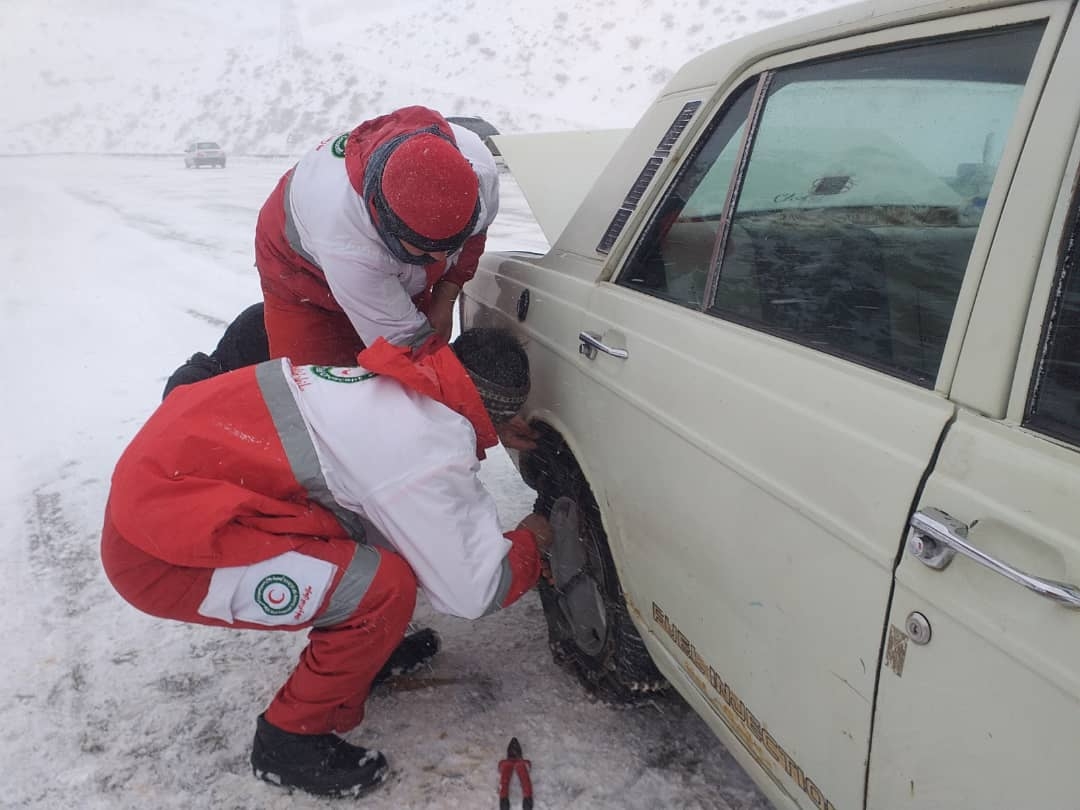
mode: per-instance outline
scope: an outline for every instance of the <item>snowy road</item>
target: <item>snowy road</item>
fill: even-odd
[[[0,690],[0,808],[308,808],[352,805],[283,793],[252,778],[247,760],[255,718],[290,670],[304,641],[301,635],[230,631],[170,623],[139,614],[111,591],[97,561],[98,530],[113,462],[156,404],[166,376],[193,350],[211,350],[226,322],[260,296],[251,247],[256,212],[289,160],[232,159],[227,170],[184,171],[181,159],[74,157],[0,158],[0,278],[0,355],[8,371],[0,411],[4,432],[0,486],[0,545],[9,617],[3,624]],[[706,808],[762,810],[769,807],[702,722],[674,697],[631,711],[591,702],[549,658],[540,603],[532,593],[502,614],[471,623],[434,614],[421,599],[416,621],[438,628],[445,642],[425,688],[376,690],[369,702],[367,719],[348,739],[386,752],[394,772],[386,785],[356,805],[370,808],[495,808],[496,763],[515,734],[532,761],[538,808]],[[543,249],[543,242],[511,180],[488,247]],[[485,462],[484,473],[508,528],[529,509],[532,498],[501,451]]]

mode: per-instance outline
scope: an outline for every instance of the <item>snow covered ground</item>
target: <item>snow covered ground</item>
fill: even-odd
[[[235,159],[226,170],[184,171],[181,159],[74,156],[0,158],[0,279],[0,355],[9,374],[0,402],[3,435],[0,468],[0,564],[5,575],[9,616],[0,629],[3,674],[0,681],[0,808],[119,808],[310,808],[343,805],[279,791],[252,778],[247,760],[255,719],[294,664],[303,636],[211,629],[158,620],[138,613],[111,591],[98,562],[98,533],[113,463],[156,404],[166,377],[191,351],[212,349],[227,321],[260,296],[250,247],[256,211],[289,160]],[[538,808],[600,808],[763,810],[769,806],[702,722],[675,697],[632,711],[591,702],[549,656],[540,604],[532,593],[502,614],[472,623],[436,615],[421,602],[416,621],[437,628],[445,641],[423,688],[377,690],[369,702],[367,721],[348,738],[386,752],[394,772],[388,784],[359,803],[369,808],[494,808],[498,761],[515,734],[532,762]],[[545,247],[511,176],[503,176],[503,209],[488,240],[493,249]],[[484,463],[484,479],[496,495],[507,528],[529,510],[533,497],[502,452]]]

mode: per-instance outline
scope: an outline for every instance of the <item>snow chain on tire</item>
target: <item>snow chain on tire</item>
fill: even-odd
[[[603,603],[606,631],[601,650],[595,655],[588,654],[576,643],[560,603],[560,593],[543,579],[539,586],[541,600],[548,626],[550,647],[555,661],[574,675],[592,695],[607,702],[629,704],[643,701],[668,688],[669,684],[656,668],[629,614],[617,576],[595,499],[574,458],[560,437],[547,426],[540,425],[541,437],[538,448],[523,459],[522,471],[526,479],[539,493],[534,510],[548,516],[556,499],[568,495],[577,503],[580,513],[581,535],[587,542],[589,559],[583,573],[594,581]]]

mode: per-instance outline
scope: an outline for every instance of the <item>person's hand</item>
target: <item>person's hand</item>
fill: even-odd
[[[436,333],[444,343],[448,343],[450,338],[453,326],[453,307],[461,287],[449,282],[441,281],[434,285],[432,292],[427,314],[428,319]]]
[[[522,519],[517,528],[529,530],[534,536],[540,558],[542,575],[550,584],[554,584],[550,563],[551,550],[553,538],[551,526],[548,521],[543,515],[534,512]]]
[[[497,426],[496,431],[503,446],[509,449],[522,450],[531,450],[536,448],[540,434],[525,421],[519,414],[509,420]]]

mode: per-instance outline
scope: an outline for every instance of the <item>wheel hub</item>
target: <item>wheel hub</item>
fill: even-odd
[[[603,649],[607,636],[607,614],[602,592],[589,569],[589,537],[582,537],[580,510],[573,498],[565,496],[556,500],[551,509],[550,520],[553,535],[551,565],[560,610],[569,627],[573,640],[582,651],[591,656],[598,655]]]

